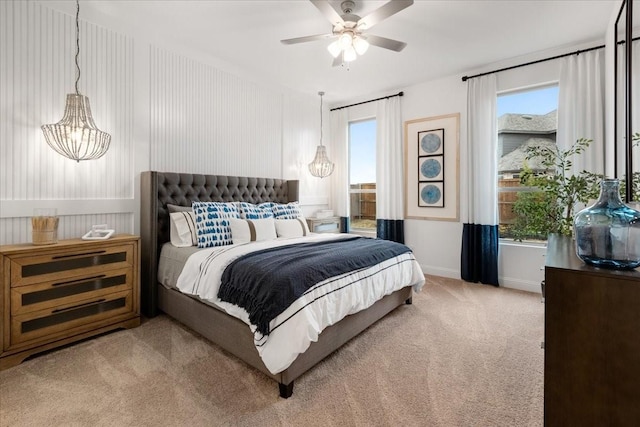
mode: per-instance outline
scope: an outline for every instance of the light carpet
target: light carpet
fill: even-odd
[[[539,347],[543,337],[544,307],[538,294],[468,283],[458,280],[429,276],[422,292],[413,296],[413,304],[399,307],[297,380],[291,399],[279,398],[277,383],[164,315],[146,321],[138,328],[115,332],[33,358],[16,367],[0,372],[0,426],[412,426],[541,426],[543,422],[543,350]]]

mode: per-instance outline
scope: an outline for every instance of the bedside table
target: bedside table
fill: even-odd
[[[18,364],[31,355],[95,335],[119,328],[130,328],[140,325],[139,294],[140,283],[139,274],[140,255],[139,250],[139,236],[118,235],[106,240],[84,240],[80,239],[60,240],[56,244],[37,246],[26,244],[0,246],[0,276],[2,280],[0,299],[2,326],[0,334],[0,369],[4,369]]]
[[[340,218],[336,217],[320,218],[311,217],[306,219],[310,231],[316,233],[340,233]]]

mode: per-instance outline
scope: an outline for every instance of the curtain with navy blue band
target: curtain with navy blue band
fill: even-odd
[[[404,244],[404,220],[393,220],[377,219],[377,237],[383,239],[392,241]]]
[[[330,111],[329,119],[330,133],[331,137],[329,141],[331,152],[330,157],[335,164],[334,171],[329,178],[331,187],[330,194],[331,192],[330,204],[335,216],[340,217],[340,231],[348,234],[350,230],[349,221],[349,149],[348,136],[349,128],[348,113],[347,109]]]
[[[340,216],[340,232],[343,233],[349,233],[350,231],[350,219],[351,218],[342,216],[341,218]]]
[[[461,158],[463,165],[461,170],[462,210],[463,231],[462,236],[461,267],[461,276],[463,280],[498,286],[499,239],[497,201],[497,131],[496,108],[497,85],[495,73],[468,80],[467,121],[467,143],[461,145]]]
[[[497,225],[489,225],[463,224],[462,248],[461,265],[461,276],[463,280],[470,282],[478,282],[486,284],[498,285],[498,262],[499,234]]]
[[[401,97],[392,97],[377,102],[376,111],[376,232],[377,238],[404,243],[404,174],[403,170],[404,162],[402,131]]]

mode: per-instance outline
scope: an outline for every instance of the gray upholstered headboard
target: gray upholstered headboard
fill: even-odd
[[[157,315],[157,267],[161,246],[169,240],[169,219],[167,204],[190,206],[193,201],[217,201],[221,202],[244,201],[252,203],[271,202],[285,203],[298,200],[298,181],[278,179],[179,173],[146,171],[141,174],[141,209],[140,213],[141,247],[141,306],[143,314],[148,317]]]

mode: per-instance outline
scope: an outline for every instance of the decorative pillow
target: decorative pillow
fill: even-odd
[[[298,202],[293,202],[286,204],[273,204],[272,208],[275,218],[280,219],[295,219],[303,216]]]
[[[257,205],[245,202],[238,202],[239,210],[241,219],[256,219],[273,218],[274,216],[270,204],[265,204]]]
[[[193,202],[192,206],[195,214],[197,235],[197,246],[200,248],[228,245],[232,243],[232,237],[229,222],[229,218],[239,218],[239,214],[236,203],[208,202]]]
[[[190,208],[189,211],[182,211],[170,213],[170,240],[173,245],[177,247],[185,247],[197,245],[196,224],[195,214]]]
[[[266,210],[272,211],[272,207],[277,203],[271,202],[263,202],[256,205],[259,207]]]
[[[309,232],[308,226],[305,219],[302,217],[292,219],[276,219],[275,224],[277,236],[286,238],[293,237],[300,237],[307,236]]]
[[[229,220],[231,229],[232,239],[234,244],[251,242],[256,241],[273,240],[277,238],[276,230],[273,218],[256,219],[252,220],[250,219],[246,220],[233,218]]]

